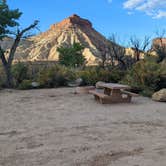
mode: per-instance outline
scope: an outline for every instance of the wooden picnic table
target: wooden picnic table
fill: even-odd
[[[127,85],[120,84],[114,83],[103,83],[99,85],[99,87],[104,88],[104,94],[106,94],[110,96],[110,95],[112,96],[116,96],[119,95],[117,96],[121,95],[121,90],[126,90],[124,89],[128,90],[126,89],[131,89],[131,87]]]
[[[114,83],[103,83],[98,86],[111,89],[130,89],[131,87],[127,85],[120,84]]]
[[[89,91],[94,95],[95,99],[99,101],[104,104],[105,103],[117,103],[130,102],[132,97],[133,96],[137,96],[137,94],[132,93],[128,91],[124,91],[130,89],[131,89],[131,87],[127,85],[112,83],[101,83],[99,86],[99,87],[104,89],[104,91],[102,92],[98,90]]]

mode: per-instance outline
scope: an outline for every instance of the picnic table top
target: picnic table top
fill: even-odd
[[[99,86],[101,87],[111,89],[130,89],[131,87],[127,85],[120,84],[114,83],[103,83]]]

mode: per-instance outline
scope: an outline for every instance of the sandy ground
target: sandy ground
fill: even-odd
[[[147,98],[142,97],[134,98],[132,103],[128,104],[123,104],[103,105],[96,103],[91,95],[73,95],[74,89],[68,88],[61,88],[59,89],[51,89],[22,91],[12,90],[6,90],[0,91],[0,166],[166,166],[166,103],[162,103],[154,102]]]

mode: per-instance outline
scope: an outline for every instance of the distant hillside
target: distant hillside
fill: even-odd
[[[109,41],[102,35],[93,28],[91,22],[76,15],[72,15],[72,16],[65,19],[62,22],[52,25],[49,30],[40,34],[26,39],[21,41],[20,45],[17,50],[16,55],[16,60],[23,61],[53,61],[58,60],[59,55],[56,49],[60,46],[69,46],[73,44],[73,42],[78,42],[82,44],[85,48],[83,54],[87,60],[89,65],[90,64],[94,64],[100,58],[102,53],[110,44],[114,44]],[[11,45],[12,39],[8,38],[0,45],[3,45],[3,48],[7,48]]]
[[[101,34],[94,29],[91,22],[76,15],[73,15],[69,17],[58,23],[51,25],[50,29],[45,32],[41,33],[38,35],[25,39],[21,41],[16,53],[15,60],[18,61],[57,61],[59,57],[59,53],[57,52],[57,48],[61,46],[71,46],[74,42],[78,42],[82,44],[85,48],[83,53],[89,65],[94,64],[100,59],[103,52],[112,45],[116,46],[119,48],[125,48],[114,43],[109,41]],[[153,55],[156,55],[156,53],[153,49],[155,45],[166,45],[166,37],[161,39],[157,38],[153,40],[152,49],[148,52]],[[0,41],[0,44],[5,50],[10,48],[13,41],[13,38],[6,38],[2,41],[4,42]],[[126,55],[130,55],[133,57],[135,56],[135,52],[134,48],[126,48]],[[144,58],[145,53],[140,50],[141,54],[141,59]]]

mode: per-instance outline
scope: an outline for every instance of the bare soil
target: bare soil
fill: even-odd
[[[58,89],[30,90],[27,91],[11,90],[4,90],[0,91],[0,166],[166,166],[166,103],[155,102],[148,98],[141,97],[133,98],[132,103],[126,104],[122,104],[102,105],[95,102],[93,96],[84,94],[80,95],[76,95],[73,88],[62,88]]]

